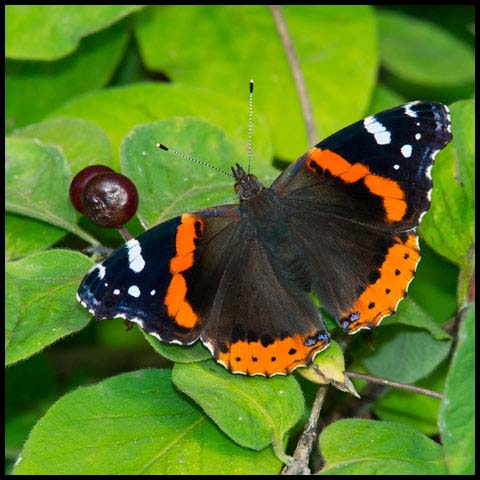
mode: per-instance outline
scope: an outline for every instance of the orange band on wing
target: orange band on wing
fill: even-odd
[[[398,183],[393,180],[373,174],[368,167],[360,163],[351,164],[346,159],[332,151],[327,149],[323,150],[318,147],[310,149],[306,166],[315,173],[319,173],[315,165],[323,170],[327,170],[334,176],[338,177],[346,183],[352,183],[362,180],[369,191],[374,194],[382,198],[387,220],[391,222],[400,221],[406,213],[407,209],[407,205],[404,194]]]
[[[362,328],[371,328],[377,326],[384,317],[395,312],[398,302],[405,296],[409,283],[413,279],[420,256],[418,245],[418,239],[416,233],[410,233],[404,242],[399,237],[395,237],[396,243],[388,251],[384,261],[379,270],[379,276],[376,282],[368,286],[355,302],[350,310],[342,314],[343,318],[348,318],[352,321],[347,327],[349,333],[354,333]]]
[[[164,302],[170,317],[174,318],[179,325],[186,328],[192,328],[198,323],[198,317],[186,299],[187,289],[187,284],[185,278],[181,273],[192,267],[194,262],[195,240],[201,236],[203,232],[203,223],[201,219],[186,214],[181,217],[181,224],[177,227],[176,238],[176,256],[170,260],[170,271],[172,274],[172,278],[168,287]]]
[[[250,375],[258,374],[268,376],[279,374],[287,374],[297,367],[308,365],[317,353],[326,348],[329,343],[328,336],[320,336],[317,331],[310,337],[306,335],[298,335],[275,340],[265,347],[260,340],[256,341],[241,340],[227,345],[228,351],[218,353],[217,360],[233,372],[241,372]],[[311,343],[306,339],[312,338]]]

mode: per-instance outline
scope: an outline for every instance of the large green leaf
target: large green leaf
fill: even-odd
[[[438,340],[443,340],[451,338],[425,311],[421,309],[419,305],[411,298],[407,296],[400,304],[396,313],[386,318],[381,325],[402,324],[424,329],[430,332],[433,337]]]
[[[475,471],[475,330],[475,303],[465,316],[459,331],[458,342],[447,377],[440,414],[439,425],[441,436],[445,451],[446,460],[450,474],[463,475],[473,475]]]
[[[84,39],[76,52],[60,60],[51,62],[11,60],[6,60],[5,95],[5,115],[6,127],[8,131],[38,121],[67,100],[83,93],[103,86],[109,81],[125,50],[129,38],[129,34],[122,21],[105,30]]]
[[[17,261],[6,263],[6,321],[5,344],[5,363],[9,364],[28,357],[60,338],[82,329],[88,323],[90,316],[75,302],[75,296],[81,276],[92,266],[91,260],[77,252],[62,250],[52,250],[34,254]]]
[[[66,235],[66,231],[62,229],[46,223],[27,217],[10,213],[5,213],[5,257],[6,261],[14,259],[43,250],[56,242]]]
[[[400,78],[419,85],[435,87],[462,85],[474,81],[474,54],[468,46],[447,31],[436,25],[416,17],[406,15],[391,11],[382,11],[377,14],[379,30],[381,62],[384,67]]]
[[[6,458],[16,459],[31,430],[35,424],[45,413],[54,401],[56,394],[56,384],[53,366],[46,357],[47,356],[40,353],[26,360],[9,367],[5,371],[5,454]]]
[[[89,5],[85,6],[73,5],[7,5],[5,9],[5,54],[6,58],[22,60],[55,60],[74,51],[83,37],[107,27],[129,14],[143,8],[143,6],[127,5]]]
[[[224,131],[206,122],[190,118],[177,118],[170,119],[136,127],[129,134],[121,146],[121,159],[122,171],[134,181],[142,196],[137,215],[145,226],[152,226],[160,222],[181,214],[215,205],[238,203],[238,198],[233,189],[234,179],[200,165],[193,164],[190,160],[176,156],[156,147],[157,141],[167,138],[169,144],[186,146],[182,148],[183,153],[194,155],[199,161],[205,160],[231,174],[230,166],[237,163],[246,164],[243,149],[243,142],[233,142],[227,139]],[[271,167],[269,158],[254,159],[255,173],[266,185],[270,184],[279,173]]]
[[[374,115],[380,112],[397,106],[405,103],[405,99],[400,95],[396,92],[392,90],[388,87],[382,84],[377,84],[372,97],[370,105],[367,111],[367,115]]]
[[[440,399],[401,389],[388,389],[383,395],[376,400],[373,407],[373,411],[379,419],[393,422],[406,424],[412,426],[426,435],[432,436],[438,434],[438,427],[437,423],[440,406]],[[443,361],[435,370],[432,374],[418,382],[415,383],[416,386],[426,388],[439,393],[443,391],[445,380],[446,361]]]
[[[320,473],[324,475],[389,475],[393,474],[402,475],[443,475],[447,473],[441,446],[426,436],[411,427],[399,424],[359,419],[348,419],[338,421],[328,426],[321,434],[319,441],[322,454],[327,463]]]
[[[273,442],[281,449],[284,434],[296,424],[303,413],[304,403],[302,392],[296,380],[291,376],[268,379],[231,374],[223,367],[211,360],[203,362],[176,364],[173,371],[172,380],[179,389],[194,399],[225,433],[240,445],[256,450],[261,450]]]
[[[382,327],[375,331],[373,341],[375,348],[373,352],[366,352],[362,359],[363,364],[373,375],[404,383],[412,383],[431,373],[440,362],[446,358],[450,349],[451,341],[437,340],[427,331],[410,327],[404,327],[400,328],[392,325]]]
[[[6,139],[5,153],[6,163],[5,175],[6,196],[5,205],[7,211],[31,217],[51,224],[76,234],[92,243],[96,243],[94,239],[80,229],[76,224],[76,214],[69,200],[69,189],[70,171],[62,152],[59,147],[43,144],[37,139],[11,137]]]
[[[31,125],[14,131],[12,136],[36,139],[45,144],[58,146],[63,153],[66,162],[70,168],[67,177],[68,181],[79,171],[88,165],[95,164],[111,165],[112,159],[112,152],[109,139],[97,126],[85,120],[76,118],[55,118]],[[5,234],[6,242],[6,257],[15,258],[44,249],[62,238],[68,232],[52,225],[22,216],[7,214]],[[65,194],[69,185],[63,180],[56,185],[55,195],[59,195],[58,200],[62,202],[61,209],[68,208],[63,202],[68,201]],[[51,172],[45,171],[45,177],[58,178],[55,169]],[[51,195],[52,190],[48,189],[47,194],[48,202],[55,202],[57,198]],[[35,164],[31,170],[35,171],[37,163],[34,155],[31,162]]]
[[[457,308],[457,298],[456,294],[458,279],[458,267],[436,253],[420,238],[421,259],[417,268],[415,279],[409,286],[408,297],[415,301],[422,310],[436,323],[442,326],[455,315]]]
[[[474,242],[475,184],[475,104],[474,100],[465,100],[450,105],[453,140],[437,157],[436,163],[432,171],[433,182],[432,201],[431,207],[422,222],[420,229],[423,237],[434,250],[458,265],[465,267],[468,261],[468,254]]]
[[[120,145],[126,135],[136,126],[175,116],[194,116],[198,119],[204,119],[224,129],[229,139],[243,143],[245,150],[242,165],[247,158],[248,121],[242,122],[238,118],[248,117],[248,101],[233,99],[220,95],[213,90],[201,89],[184,85],[167,84],[140,83],[131,86],[111,88],[98,92],[90,93],[69,102],[53,113],[51,117],[66,116],[75,116],[91,121],[102,129],[111,140],[114,156],[113,168],[119,168],[119,163],[117,155],[120,151]],[[256,171],[257,161],[269,161],[272,157],[272,149],[270,135],[265,118],[258,113],[253,138],[253,152],[252,171]],[[197,140],[193,138],[182,140],[182,144],[173,144],[168,137],[155,138],[155,143],[160,142],[179,151],[186,151]],[[188,164],[188,161],[172,157],[171,162],[175,164]],[[207,161],[216,161],[210,158],[203,158]],[[197,156],[196,152],[192,151],[193,156]],[[190,170],[194,169],[190,164]],[[204,173],[204,169],[198,167]]]
[[[14,474],[85,474],[173,474],[276,474],[281,466],[270,448],[257,452],[238,446],[216,428],[214,424],[172,387],[169,370],[155,370],[151,369],[123,374],[106,380],[96,385],[78,389],[60,399],[47,413],[33,429],[15,466]]]
[[[79,118],[60,117],[47,120],[18,129],[12,132],[12,135],[22,137],[37,139],[46,144],[52,144],[60,147],[70,168],[72,178],[79,171],[88,165],[97,164],[110,166],[112,162],[112,148],[109,139],[103,131],[92,123]]]
[[[247,83],[252,77],[255,81],[255,107],[266,113],[273,133],[276,156],[291,160],[299,157],[308,146],[304,123],[290,68],[270,11],[266,5],[242,5],[188,6],[152,6],[136,16],[136,35],[144,62],[149,69],[164,72],[174,80],[211,88],[235,98],[247,98]],[[375,81],[378,61],[374,15],[368,6],[297,5],[281,7],[304,75],[318,128],[319,139],[361,118],[366,110]],[[236,121],[247,124],[247,117],[244,113]]]

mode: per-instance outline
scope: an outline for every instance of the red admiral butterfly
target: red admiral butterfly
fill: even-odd
[[[312,148],[291,165],[267,188],[238,164],[232,168],[240,204],[214,207],[180,216],[158,225],[129,241],[88,273],[78,289],[78,300],[98,319],[121,317],[137,323],[147,332],[164,342],[188,345],[200,339],[219,363],[235,373],[270,376],[289,373],[297,367],[308,365],[316,354],[329,346],[329,336],[318,310],[310,296],[311,290],[317,295],[323,307],[347,333],[352,334],[363,328],[374,328],[386,316],[394,313],[414,276],[420,256],[416,227],[429,207],[432,186],[431,171],[435,154],[449,143],[452,137],[447,106],[434,102],[413,102],[368,117],[334,134]]]

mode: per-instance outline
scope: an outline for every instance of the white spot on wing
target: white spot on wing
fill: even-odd
[[[393,168],[396,170],[400,169],[400,165],[399,164],[395,164],[394,166],[393,164]]]
[[[141,247],[139,242],[135,239],[130,239],[126,244],[128,251],[129,265],[131,270],[133,270],[136,274],[142,271],[145,265],[145,262],[141,254]]]
[[[411,109],[411,107],[417,103],[419,102],[412,102],[407,104],[406,104],[404,109],[405,109],[406,116],[407,115],[411,117],[418,117],[418,113]]]
[[[120,290],[119,289],[115,289],[113,292],[114,295],[119,295],[120,294]]]
[[[410,158],[412,154],[412,147],[410,144],[406,144],[401,147],[401,151],[402,155],[406,158]]]
[[[370,116],[364,119],[364,126],[367,131],[373,135],[377,144],[381,145],[385,145],[390,144],[391,140],[391,133],[386,129],[384,125],[379,122],[374,116]]]
[[[140,289],[135,285],[131,285],[128,290],[128,294],[136,298],[138,298],[140,295],[141,294]]]
[[[98,270],[98,277],[100,280],[104,278],[106,271],[105,267],[101,264],[100,264],[96,267]]]
[[[154,289],[150,291],[150,295],[152,296],[155,295],[156,291],[155,289]]]
[[[422,139],[421,138],[421,134],[419,133],[418,133],[415,135],[415,139],[418,140]]]

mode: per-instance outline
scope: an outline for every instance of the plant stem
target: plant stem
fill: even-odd
[[[393,381],[370,375],[360,373],[345,371],[345,375],[351,378],[357,378],[384,385],[391,387],[414,392],[440,399],[440,401],[443,397],[443,395],[437,392],[429,390],[424,388],[401,383]]]
[[[282,475],[287,475],[310,474],[310,470],[308,466],[310,456],[317,434],[317,427],[321,411],[327,390],[328,386],[320,386],[317,392],[308,421],[297,444],[297,446],[293,455],[293,459],[290,463],[286,465],[282,471]]]
[[[119,228],[118,231],[125,241],[128,241],[133,238],[133,237],[125,226]]]
[[[307,133],[308,142],[309,146],[313,146],[318,140],[312,106],[309,98],[304,78],[300,66],[297,55],[286,24],[282,14],[278,5],[269,5],[271,11],[280,37],[283,44],[294,79],[301,106]]]

